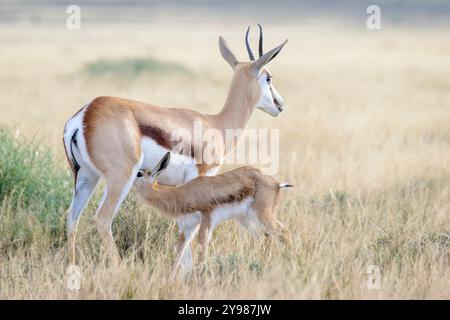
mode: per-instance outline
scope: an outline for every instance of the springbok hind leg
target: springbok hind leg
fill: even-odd
[[[252,205],[252,208],[256,215],[256,217],[261,224],[263,224],[265,235],[269,237],[276,231],[277,222],[276,224],[275,212],[273,210],[275,201],[274,197],[269,194],[263,189],[262,191],[257,190],[255,194],[255,200]]]
[[[98,183],[99,175],[84,167],[81,167],[76,176],[75,184],[75,188],[71,204],[67,214],[67,224],[68,246],[68,258],[70,264],[75,264],[75,247],[76,231],[79,219],[91,197]]]
[[[128,194],[134,181],[142,161],[142,158],[133,168],[126,173],[114,172],[112,176],[106,178],[106,187],[103,204],[100,204],[95,220],[96,227],[102,241],[106,248],[108,257],[111,258],[113,263],[120,261],[120,256],[114,241],[112,233],[112,223],[114,218],[122,203]]]
[[[268,194],[263,190],[255,193],[255,200],[252,206],[253,209],[256,213],[259,221],[263,224],[264,228],[264,233],[266,240],[266,247],[269,248],[271,247],[272,240],[275,236],[281,241],[287,245],[292,245],[292,240],[290,231],[276,218],[277,214],[279,198],[279,193],[272,194]]]
[[[277,235],[279,240],[288,246],[292,246],[292,235],[289,229],[282,223],[277,219],[278,206],[279,202],[279,193],[277,193],[274,197],[274,199],[272,205],[272,215],[275,221],[275,226]]]

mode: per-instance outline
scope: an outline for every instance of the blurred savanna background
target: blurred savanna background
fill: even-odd
[[[441,0],[383,1],[202,1],[0,1],[0,299],[179,299],[227,298],[286,299],[450,299],[450,2]],[[280,129],[280,180],[292,182],[296,187],[285,192],[278,214],[293,233],[294,246],[288,248],[276,242],[268,248],[232,223],[222,224],[215,233],[207,261],[185,279],[168,282],[177,232],[176,223],[129,195],[114,223],[112,231],[125,262],[115,268],[105,266],[99,256],[100,242],[92,220],[102,185],[81,220],[77,238],[79,265],[84,273],[80,291],[67,290],[65,213],[71,201],[72,179],[63,151],[62,134],[65,121],[87,102],[100,95],[120,96],[163,106],[187,107],[204,112],[218,112],[223,105],[232,71],[219,54],[218,36],[222,34],[239,59],[247,59],[243,38],[248,25],[253,25],[252,42],[257,51],[257,22],[264,26],[266,51],[289,39],[287,46],[270,64],[274,83],[286,102],[286,109],[277,119],[256,110],[248,127]],[[368,30],[366,8],[373,3],[381,8],[381,30]],[[81,10],[81,29],[69,30],[66,25],[68,5],[78,5]]]

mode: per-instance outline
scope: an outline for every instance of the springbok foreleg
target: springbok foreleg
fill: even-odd
[[[197,232],[199,228],[200,222],[200,213],[195,213],[191,214],[185,215],[178,219],[180,234],[176,247],[176,259],[172,271],[171,278],[174,279],[176,275],[178,267],[181,267],[182,274],[185,274],[192,269],[192,254],[190,245],[192,240]]]
[[[202,219],[202,221],[199,230],[198,239],[200,246],[200,262],[204,261],[207,254],[208,246],[211,236],[212,231],[211,226],[211,218],[209,214],[203,214]]]

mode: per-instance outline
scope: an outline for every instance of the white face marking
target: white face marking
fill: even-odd
[[[137,172],[141,172],[142,174],[142,175],[137,176],[135,181],[135,185],[144,186],[144,187],[148,187],[152,185],[154,181],[154,177],[148,173],[150,172],[146,170],[145,172],[140,170]]]
[[[161,174],[158,179],[161,183],[173,185],[181,185],[193,179],[199,175],[197,166],[194,159],[175,152],[171,152],[171,158],[168,166]],[[153,139],[146,137],[142,137],[141,145],[143,152],[144,158],[140,168],[145,169],[152,170],[156,165],[164,156],[169,150],[160,146]]]
[[[267,68],[263,68],[260,73],[258,77],[258,82],[260,86],[261,92],[261,96],[256,106],[258,108],[274,117],[279,115],[282,110],[280,109],[283,105],[283,100],[281,96],[280,96],[275,88],[272,84],[270,78],[270,72],[268,72]],[[275,102],[275,100],[278,104],[278,107]]]

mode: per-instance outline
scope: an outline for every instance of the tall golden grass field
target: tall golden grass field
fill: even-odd
[[[0,124],[7,127],[18,142],[32,141],[55,155],[52,162],[62,173],[67,204],[56,212],[56,228],[38,219],[39,206],[13,205],[11,196],[4,196],[0,203],[0,299],[382,299],[450,299],[450,29],[436,27],[414,29],[388,24],[379,31],[370,31],[363,25],[350,25],[322,20],[271,22],[264,24],[266,50],[289,38],[288,44],[269,66],[275,85],[285,101],[285,111],[276,119],[256,110],[248,128],[280,129],[278,180],[292,182],[296,188],[284,191],[278,214],[293,234],[292,248],[276,242],[269,247],[252,237],[232,222],[221,225],[215,232],[207,259],[188,276],[173,282],[168,280],[174,256],[173,249],[178,233],[176,222],[129,195],[114,222],[113,233],[124,261],[117,267],[103,264],[99,256],[101,243],[92,220],[101,192],[102,185],[82,217],[78,228],[77,247],[78,262],[83,273],[80,291],[67,290],[65,216],[71,195],[71,172],[64,156],[62,137],[65,121],[94,97],[106,95],[123,97],[169,107],[187,107],[202,112],[218,112],[224,103],[232,73],[218,50],[218,36],[222,34],[239,59],[247,59],[243,36],[249,22],[223,19],[194,20],[159,19],[133,23],[83,23],[80,30],[67,30],[64,21],[49,23],[0,23]],[[372,285],[373,269],[379,278],[379,285]],[[256,27],[251,38],[256,49]]]

